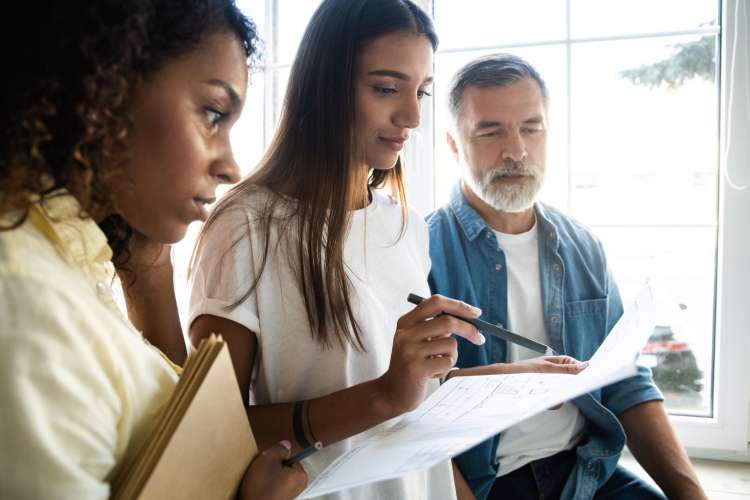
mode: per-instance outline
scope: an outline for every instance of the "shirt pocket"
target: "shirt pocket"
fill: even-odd
[[[589,360],[607,335],[607,328],[608,297],[602,298],[567,302],[565,306],[565,341],[568,354],[580,360]]]

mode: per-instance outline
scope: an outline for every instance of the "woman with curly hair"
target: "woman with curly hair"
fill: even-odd
[[[111,481],[142,445],[176,383],[179,369],[147,341],[152,342],[179,365],[185,358],[185,346],[177,317],[167,245],[182,239],[190,222],[205,219],[217,185],[239,181],[239,172],[230,148],[229,131],[241,112],[247,87],[248,63],[256,55],[257,37],[254,26],[230,0],[94,0],[73,2],[19,2],[5,17],[1,36],[24,37],[2,41],[3,90],[0,94],[0,426],[0,498],[108,498]],[[299,493],[307,480],[302,468],[281,465],[291,446],[286,440],[263,454],[247,471],[239,488],[242,498],[289,498]],[[116,307],[110,289],[115,268],[122,278],[130,321]]]

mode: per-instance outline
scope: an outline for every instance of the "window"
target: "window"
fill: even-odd
[[[650,276],[661,296],[657,329],[643,359],[650,363],[669,409],[675,413],[711,416],[715,264],[717,232],[718,120],[718,81],[715,66],[719,35],[717,2],[710,0],[686,2],[658,2],[644,25],[639,2],[581,0],[484,2],[476,0],[467,5],[445,0],[434,0],[434,17],[444,45],[436,58],[437,103],[445,101],[445,87],[457,68],[481,54],[508,51],[529,60],[547,81],[550,93],[550,140],[545,191],[541,198],[590,226],[602,240],[626,302]],[[436,200],[443,203],[458,171],[446,147],[437,140]],[[500,29],[463,30],[482,8],[484,20],[504,19]],[[436,138],[444,137],[445,118],[436,121]],[[466,33],[483,32],[478,49]],[[508,25],[532,29],[501,29]],[[493,42],[493,33],[503,34]]]
[[[740,286],[734,275],[748,276],[748,227],[734,218],[749,212],[747,145],[736,145],[738,134],[747,131],[747,70],[742,84],[736,76],[747,64],[747,34],[736,28],[749,26],[746,1],[666,0],[659,2],[612,0],[511,0],[505,2],[432,0],[433,14],[442,45],[435,59],[434,204],[445,204],[460,173],[445,143],[447,83],[458,68],[478,56],[495,52],[511,52],[535,64],[550,89],[550,126],[546,184],[540,198],[588,225],[602,241],[626,303],[650,276],[658,292],[657,326],[641,358],[651,366],[684,443],[699,455],[746,453],[748,444],[748,383],[747,360],[733,349],[745,343]],[[722,155],[731,136],[735,148]],[[734,101],[729,104],[727,92],[734,89]],[[744,249],[745,262],[736,257]]]
[[[457,67],[479,55],[499,51],[512,52],[534,63],[549,86],[551,97],[547,179],[541,198],[587,224],[602,240],[626,301],[649,275],[661,292],[658,323],[645,359],[652,364],[683,442],[697,456],[730,458],[748,453],[750,310],[746,302],[750,280],[750,144],[750,75],[749,5],[742,0],[508,0],[422,0],[417,2],[433,14],[441,45],[435,60],[435,96],[423,106],[422,124],[406,148],[408,198],[411,204],[425,214],[446,201],[458,174],[445,144],[445,86]],[[254,167],[269,141],[279,112],[292,58],[306,25],[320,0],[239,0],[240,7],[254,19],[265,42],[263,62],[252,76],[245,112],[233,132],[233,146],[245,174]],[[190,241],[181,244],[182,255],[189,254]]]

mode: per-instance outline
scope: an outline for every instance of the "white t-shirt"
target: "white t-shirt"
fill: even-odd
[[[542,303],[537,228],[536,222],[529,231],[521,234],[507,234],[495,231],[499,247],[503,250],[506,258],[507,285],[508,327],[520,335],[548,345],[550,340],[545,329]],[[547,410],[508,429],[501,434],[497,454],[499,465],[497,476],[503,476],[535,460],[547,457],[574,447],[582,435],[585,419],[571,402],[567,402],[558,410]],[[534,358],[540,355],[524,347],[509,344],[509,361],[516,361]]]
[[[320,397],[378,377],[388,369],[397,319],[413,307],[405,300],[410,292],[429,296],[427,277],[430,266],[426,225],[418,214],[410,210],[407,226],[401,239],[402,209],[391,197],[375,192],[368,208],[353,212],[351,226],[345,242],[344,259],[352,287],[352,306],[361,330],[366,352],[359,352],[350,345],[325,348],[312,338],[303,299],[291,266],[294,260],[289,254],[298,231],[286,231],[292,238],[279,240],[279,226],[286,227],[290,222],[281,218],[272,225],[268,259],[256,290],[233,310],[226,307],[244,295],[257,275],[264,247],[257,220],[258,211],[273,194],[259,187],[235,207],[224,212],[206,236],[205,245],[197,258],[192,285],[189,321],[204,313],[231,319],[257,334],[258,351],[253,368],[250,397],[253,404],[280,403]],[[446,461],[426,471],[343,491],[324,497],[332,499],[455,499],[455,491],[450,463]],[[380,429],[387,422],[366,432],[327,447],[305,460],[303,464],[311,480],[338,456],[365,437]],[[286,200],[274,212],[281,217],[292,207],[294,202]]]

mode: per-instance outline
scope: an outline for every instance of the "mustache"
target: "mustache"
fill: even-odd
[[[522,161],[506,160],[505,162],[492,168],[487,174],[488,177],[493,180],[499,177],[521,175],[530,176],[535,178],[539,176],[538,170],[533,166]]]

